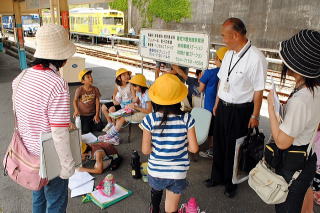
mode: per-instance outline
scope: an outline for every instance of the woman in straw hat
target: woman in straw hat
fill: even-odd
[[[297,179],[293,180],[289,188],[289,193],[285,202],[275,206],[276,212],[281,212],[300,213],[305,193],[310,185],[316,170],[316,155],[311,153],[303,155],[299,154],[300,151],[307,153],[308,146],[313,140],[312,136],[314,135],[320,121],[320,115],[319,111],[320,107],[320,33],[312,30],[303,30],[288,40],[281,42],[279,54],[284,64],[281,76],[281,79],[284,84],[286,75],[292,76],[295,80],[295,86],[294,90],[289,97],[286,105],[282,123],[279,123],[275,112],[273,98],[273,92],[271,91],[268,96],[268,108],[272,135],[278,148],[282,151],[281,165],[275,172],[283,177],[288,183],[291,179],[296,171],[302,170]]]
[[[150,154],[148,162],[148,181],[151,188],[151,203],[150,212],[155,213],[159,213],[163,190],[166,190],[165,212],[177,212],[182,192],[186,189],[187,185],[186,177],[189,166],[188,151],[195,153],[199,150],[195,132],[195,122],[189,113],[185,113],[180,110],[181,106],[180,102],[187,96],[188,90],[186,86],[180,81],[178,77],[172,74],[165,74],[156,79],[155,83],[151,86],[148,92],[150,98],[153,103],[155,112],[147,115],[141,124],[143,130],[142,151],[146,156]]]
[[[60,176],[52,180],[45,186],[41,190],[32,192],[32,213],[39,213],[48,212],[53,213],[57,212],[61,213],[66,211],[68,196],[68,179],[74,172],[74,162],[70,148],[68,127],[70,123],[70,101],[68,85],[60,76],[58,71],[75,52],[77,47],[69,40],[68,35],[64,28],[59,25],[50,24],[40,27],[36,34],[36,46],[34,66],[26,69],[20,81],[18,76],[13,82],[12,89],[17,91],[13,101],[16,108],[17,124],[21,138],[27,150],[35,156],[40,156],[40,135],[44,132],[52,132],[53,141],[60,160],[61,167]]]

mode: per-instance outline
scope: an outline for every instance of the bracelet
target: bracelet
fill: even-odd
[[[255,119],[259,121],[260,116],[251,115],[251,118]]]

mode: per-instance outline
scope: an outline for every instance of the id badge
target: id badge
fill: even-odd
[[[230,88],[230,84],[227,80],[224,85],[224,90],[227,94],[229,92]]]

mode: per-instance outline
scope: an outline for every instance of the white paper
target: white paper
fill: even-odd
[[[276,113],[278,117],[280,117],[281,111],[280,111],[281,106],[279,98],[277,94],[276,88],[273,78],[271,77],[272,88],[273,92],[274,102],[274,108]]]
[[[92,180],[95,177],[91,176],[88,172],[76,172],[69,178],[69,182],[68,186],[70,190],[72,190]]]
[[[103,203],[109,202],[121,197],[129,193],[128,192],[128,191],[123,188],[117,184],[115,184],[115,194],[109,197],[107,197],[103,195],[97,190],[96,190],[91,193],[98,202]]]
[[[91,193],[93,190],[94,184],[94,180],[92,180],[78,187],[73,189],[72,191],[71,189],[71,198],[82,195],[89,193]]]
[[[88,144],[95,143],[99,140],[97,138],[93,133],[89,132],[90,133],[84,134],[81,136],[82,142]]]
[[[243,143],[246,136],[244,136],[242,137],[237,139],[236,141],[235,150],[234,161],[233,172],[232,183],[234,184],[238,184],[243,182],[247,180],[248,178],[248,173],[243,172],[239,172],[238,166],[239,162],[239,151],[240,147]]]

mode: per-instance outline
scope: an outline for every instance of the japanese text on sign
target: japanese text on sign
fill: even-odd
[[[140,43],[139,50],[141,56],[147,58],[151,58],[157,61],[166,62],[173,64],[181,65],[187,67],[191,67],[202,70],[207,69],[208,65],[209,55],[209,35],[202,33],[179,32],[173,31],[168,31],[149,29],[142,29],[140,35]]]

